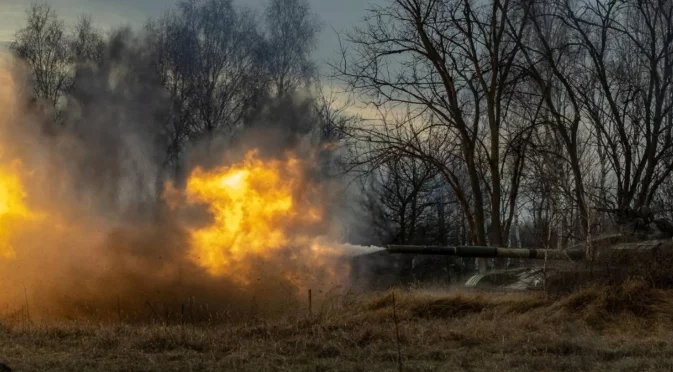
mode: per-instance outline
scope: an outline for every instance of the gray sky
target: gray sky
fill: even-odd
[[[175,4],[177,0],[43,0],[50,4],[66,22],[73,23],[81,13],[89,13],[100,28],[105,29],[126,25],[137,26],[142,25],[148,16],[157,16]],[[319,63],[326,59],[339,58],[335,52],[338,48],[338,41],[334,29],[338,31],[346,30],[359,23],[372,2],[379,2],[383,0],[309,0],[314,12],[318,14],[323,23],[323,29],[315,56]],[[7,43],[12,40],[14,32],[25,23],[25,8],[30,4],[31,0],[0,0],[0,43]],[[236,3],[260,9],[267,0],[235,0]]]

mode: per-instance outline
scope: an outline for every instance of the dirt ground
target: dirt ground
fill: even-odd
[[[0,331],[0,360],[15,371],[384,371],[492,371],[650,371],[673,370],[673,292],[653,289],[640,282],[630,282],[618,288],[589,288],[568,296],[553,298],[540,294],[478,294],[401,291],[374,294],[345,296],[312,314],[287,316],[281,319],[253,319],[246,322],[223,323],[145,324],[94,323],[81,320],[49,325],[6,321]]]

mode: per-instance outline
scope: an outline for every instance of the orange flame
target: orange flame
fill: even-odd
[[[227,275],[242,284],[249,283],[250,260],[268,259],[278,251],[298,245],[305,245],[308,238],[302,232],[320,223],[323,218],[323,211],[308,201],[302,194],[307,189],[301,161],[295,156],[290,154],[283,160],[262,161],[255,150],[248,152],[242,163],[209,171],[198,168],[191,174],[186,187],[187,201],[191,204],[204,204],[212,217],[212,224],[191,231],[191,257],[211,274],[218,276]]]
[[[10,259],[15,258],[16,253],[11,243],[13,232],[19,223],[36,218],[38,216],[27,208],[26,203],[26,195],[18,170],[21,164],[14,162],[11,167],[0,167],[0,258]]]

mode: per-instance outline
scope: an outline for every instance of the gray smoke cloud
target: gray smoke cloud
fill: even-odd
[[[206,211],[192,208],[170,208],[162,197],[165,191],[163,168],[171,103],[139,38],[129,31],[121,31],[111,37],[101,63],[76,66],[74,89],[63,102],[58,120],[52,120],[53,113],[27,104],[28,80],[26,72],[5,59],[1,77],[12,82],[2,89],[0,129],[1,163],[19,161],[28,203],[33,210],[46,211],[48,218],[32,220],[13,234],[14,259],[0,261],[0,285],[6,302],[17,308],[29,303],[34,313],[47,317],[94,315],[104,317],[156,315],[160,312],[177,314],[176,309],[186,306],[202,315],[248,313],[252,307],[269,311],[300,305],[304,288],[297,284],[296,277],[301,277],[302,283],[326,288],[349,276],[347,260],[334,252],[319,257],[305,247],[293,246],[279,251],[271,257],[251,258],[249,283],[244,288],[226,276],[212,276],[185,257],[189,248],[188,229],[209,219]],[[292,227],[289,231],[323,238],[330,245],[343,227],[343,222],[331,217],[338,216],[338,194],[344,190],[340,181],[326,178],[320,168],[320,159],[330,155],[320,146],[310,100],[296,97],[262,100],[257,109],[245,119],[245,130],[194,141],[185,159],[186,174],[196,167],[210,169],[240,161],[249,149],[258,149],[262,159],[275,159],[290,151],[305,161],[307,187],[297,189],[298,208],[316,203],[324,207],[327,218],[320,225]]]
[[[86,195],[100,213],[122,215],[127,211],[136,216],[153,207],[161,193],[158,182],[166,144],[161,123],[168,118],[169,98],[152,67],[150,59],[139,40],[128,30],[122,30],[112,36],[100,63],[79,65],[75,73],[74,90],[68,95],[64,111],[64,128],[57,129],[57,136],[66,138],[71,147],[65,149],[66,154],[76,157],[70,163],[69,173],[74,177],[76,190],[81,195]]]

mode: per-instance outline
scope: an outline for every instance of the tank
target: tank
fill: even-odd
[[[482,259],[501,258],[509,259],[509,268],[479,273],[468,278],[463,286],[473,289],[527,290],[541,290],[552,284],[563,283],[570,288],[590,276],[601,275],[601,271],[619,272],[620,268],[643,268],[643,274],[652,269],[652,264],[664,262],[663,257],[673,257],[673,224],[664,219],[655,219],[648,208],[641,208],[637,211],[630,208],[615,209],[599,208],[597,212],[607,212],[614,215],[616,231],[595,237],[587,242],[564,249],[512,248],[484,246],[432,246],[410,245],[388,245],[387,252],[392,255],[433,256],[449,256],[463,258],[473,257]],[[527,260],[527,267],[510,267]]]

